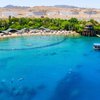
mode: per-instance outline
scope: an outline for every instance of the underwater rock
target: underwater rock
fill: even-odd
[[[21,85],[22,86],[18,85],[15,85],[14,81],[15,83],[16,81],[15,82],[13,77],[10,81],[4,80],[6,79],[1,80],[0,85],[0,94],[4,93],[5,94],[8,96],[10,97],[8,98],[13,98],[10,100],[32,100],[36,95],[39,90],[43,90],[45,87],[46,86],[42,84],[39,86],[38,87],[36,90],[34,87],[25,86]],[[21,81],[25,78],[19,78],[17,82]]]
[[[12,87],[9,85],[8,81],[4,80],[3,81],[2,79],[0,84],[2,88],[3,93],[10,95],[11,91],[12,91]]]
[[[33,96],[34,96],[38,93],[37,92],[34,88],[29,88],[31,89],[28,89],[27,93]]]
[[[74,89],[76,90],[71,91],[70,96],[70,100],[74,100],[76,98],[80,95],[80,90],[78,89]]]
[[[32,46],[34,44],[29,43],[31,44],[27,44],[24,46]]]
[[[0,81],[2,82],[0,83],[5,84],[6,82],[6,80],[4,79]]]
[[[5,68],[7,65],[7,61],[4,60],[0,60],[0,68]]]
[[[5,96],[6,94],[9,98],[13,98],[10,100],[32,100],[36,95],[38,91],[40,89],[41,90],[44,88],[44,85],[41,85],[38,87],[39,89],[34,89],[36,88],[26,86],[22,86],[18,85],[20,86],[16,85],[16,86],[12,83],[16,82],[16,80],[15,82],[13,77],[10,81],[4,80],[6,79],[1,80],[0,85],[0,94],[4,93]],[[17,82],[19,81],[21,81],[25,78],[19,78]]]
[[[2,68],[6,67],[7,64],[2,62],[2,64],[0,61],[0,68]]]
[[[23,95],[23,91],[18,89],[16,89],[12,91],[13,96],[18,96]]]
[[[0,87],[0,94],[4,93],[4,91],[2,87]]]
[[[11,96],[13,99],[14,100],[30,100],[34,97],[36,97],[34,96],[38,93],[37,92],[34,88],[30,88],[26,86],[27,87],[21,87],[19,88],[15,87],[11,89],[13,90],[8,93],[10,97]]]
[[[13,60],[15,58],[13,57],[8,57],[6,58],[0,59],[0,61],[3,61],[8,62],[9,60]]]
[[[82,55],[86,57],[90,55],[85,53]]]
[[[53,56],[57,54],[58,53],[55,52],[51,53],[50,54],[48,53],[44,54],[44,56],[47,56],[52,55]]]
[[[94,71],[99,74],[100,74],[100,68],[99,68]]]
[[[84,66],[80,64],[75,67],[79,69],[83,67]]]
[[[67,74],[67,75],[72,73],[74,71],[72,70],[74,69],[70,68]]]
[[[14,78],[12,78],[10,82],[13,83],[14,83]]]
[[[75,100],[75,97],[78,97],[80,93],[80,83],[82,79],[82,78],[80,74],[81,73],[75,72],[70,72],[72,73],[68,73],[59,83],[56,88],[53,98],[50,100]]]
[[[50,54],[47,53],[45,54],[44,55],[44,56],[48,56]]]
[[[37,92],[34,88],[24,88],[24,91],[26,91],[23,96],[23,100],[33,100],[34,97],[36,96]],[[26,89],[26,90],[25,90]]]
[[[43,90],[47,87],[43,84],[40,85],[36,88],[39,90]]]
[[[63,52],[70,52],[67,50],[63,50]]]
[[[0,60],[0,68],[5,68],[6,67],[8,62],[14,59],[14,57],[9,57],[1,59]]]
[[[58,53],[54,52],[49,55],[56,55]]]
[[[7,81],[4,79],[3,80],[2,79],[0,83],[2,87],[6,90],[8,89]]]

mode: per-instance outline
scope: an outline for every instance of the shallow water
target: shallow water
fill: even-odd
[[[100,38],[89,37],[71,38],[67,38],[59,36],[39,36],[33,37],[35,36],[31,37],[22,37],[18,38],[6,39],[2,41],[0,41],[0,100],[100,100],[100,52],[98,51],[93,50],[93,43],[96,42],[100,42]]]

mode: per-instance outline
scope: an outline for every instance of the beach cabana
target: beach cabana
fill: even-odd
[[[32,29],[31,28],[30,33],[38,33],[38,29]]]
[[[9,35],[9,32],[6,30],[1,32],[5,35]]]
[[[18,31],[16,29],[12,29],[10,28],[4,31],[2,31],[5,35],[9,35],[9,33],[14,33]]]
[[[13,33],[18,32],[18,30],[9,28],[8,30],[7,28],[7,31]]]
[[[29,29],[25,28],[24,28],[20,30],[24,33],[30,32],[29,31]]]
[[[47,31],[45,32],[50,32],[50,29],[43,27],[38,28],[41,30]]]

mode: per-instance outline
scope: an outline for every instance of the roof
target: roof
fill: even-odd
[[[86,23],[86,26],[92,26],[94,25],[90,22]]]
[[[17,30],[16,29],[12,29],[10,28],[4,31],[1,32],[5,33],[13,32],[17,32]]]

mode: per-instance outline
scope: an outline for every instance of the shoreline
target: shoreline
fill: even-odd
[[[34,32],[30,33],[30,32],[20,34],[18,33],[12,33],[8,35],[6,35],[0,36],[0,41],[1,39],[12,38],[26,36],[55,36],[53,35],[57,36],[61,36],[72,37],[79,37],[80,35],[80,34],[73,31],[69,31],[63,32],[57,31],[59,32],[52,32],[54,33],[48,32],[44,32],[40,33],[42,32],[32,33]]]

